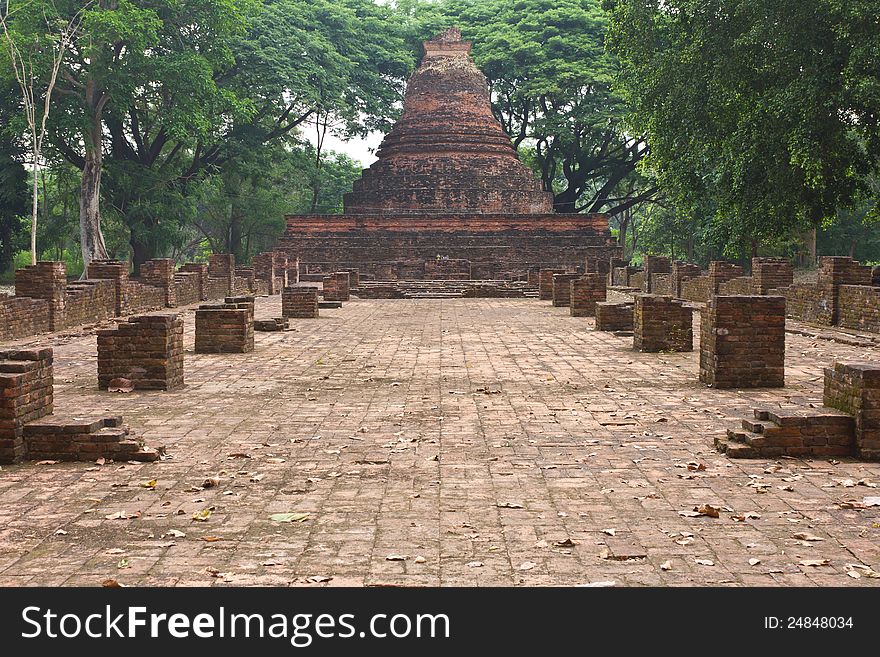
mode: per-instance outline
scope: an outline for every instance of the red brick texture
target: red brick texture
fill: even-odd
[[[684,306],[681,301],[673,299],[669,296],[646,294],[636,294],[633,316],[634,349],[643,352],[678,351],[693,351],[693,319],[691,309]]]
[[[595,273],[584,275],[570,282],[570,316],[583,317],[596,316],[596,303],[606,301],[606,292],[607,274]]]
[[[173,390],[184,386],[183,317],[176,315],[148,315],[131,317],[128,322],[121,323],[114,329],[106,329],[97,331],[98,365],[98,386],[105,391],[114,379],[128,379],[135,390]]]
[[[785,326],[785,297],[755,296],[713,296],[701,312],[700,366],[699,380],[712,387],[721,388],[784,387]]]

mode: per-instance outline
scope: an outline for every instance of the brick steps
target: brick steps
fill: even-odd
[[[756,408],[753,419],[742,419],[741,429],[729,429],[726,434],[715,438],[715,449],[732,458],[772,458],[780,456],[815,457],[845,456],[851,454],[853,449],[855,424],[851,416],[831,411],[812,414],[807,412],[794,414],[781,414]]]

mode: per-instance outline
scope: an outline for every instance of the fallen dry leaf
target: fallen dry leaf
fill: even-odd
[[[530,570],[536,567],[537,563],[530,561],[526,561],[519,565],[519,570],[524,571]]]
[[[761,563],[761,560],[756,558],[752,558],[748,560],[749,565],[751,566],[755,566]]]
[[[211,509],[207,508],[200,511],[193,513],[192,517],[192,521],[205,522],[211,517],[212,513]]]
[[[672,569],[672,564],[670,560],[668,560],[660,564],[660,568],[664,571],[668,571]]]
[[[699,565],[710,566],[715,566],[714,561],[706,559],[695,559],[695,563]]]
[[[830,559],[806,559],[799,561],[799,564],[803,566],[812,567],[826,566],[831,564]]]
[[[823,538],[807,532],[798,532],[793,535],[794,538],[805,541],[821,541],[825,540]]]
[[[498,507],[503,508],[520,509],[524,508],[522,504],[517,503],[513,502],[506,502],[497,504]]]
[[[289,512],[287,513],[280,513],[271,515],[269,519],[275,522],[283,523],[298,522],[304,522],[310,517],[310,513],[294,512]]]

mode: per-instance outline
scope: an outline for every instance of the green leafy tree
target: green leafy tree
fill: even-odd
[[[877,162],[880,85],[876,74],[880,44],[876,3],[865,0],[616,0],[605,2],[613,13],[610,47],[622,64],[618,88],[628,104],[632,129],[646,135],[652,148],[645,165],[677,207],[686,213],[709,212],[715,234],[724,233],[728,244],[750,243],[754,254],[761,242],[833,219],[838,209],[851,204]]]

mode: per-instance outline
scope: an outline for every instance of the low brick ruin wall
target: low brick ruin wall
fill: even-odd
[[[657,294],[674,296],[672,273],[657,273],[653,275],[652,273],[650,286],[651,288],[651,292]]]
[[[282,316],[288,318],[318,318],[319,314],[317,289],[309,287],[286,287],[282,292]]]
[[[681,287],[680,297],[689,301],[703,303],[707,302],[712,293],[710,277],[704,275],[682,280]]]
[[[880,287],[857,285],[841,285],[838,292],[838,323],[841,327],[856,330],[880,333]]]
[[[165,293],[164,289],[141,283],[136,280],[123,280],[121,287],[121,307],[118,311],[117,315],[135,314],[159,310],[166,307],[165,298]]]
[[[200,274],[196,272],[178,272],[174,274],[174,295],[176,306],[186,306],[198,303],[202,300],[202,287]]]
[[[824,368],[824,404],[853,416],[855,423],[855,452],[858,457],[875,460],[880,459],[880,364],[852,362],[848,363],[835,363],[834,368]]]
[[[0,351],[0,463],[11,463],[26,457],[26,447],[23,436],[23,427],[28,423],[53,413],[53,349],[39,349],[41,350]]]
[[[601,331],[633,331],[633,320],[634,302],[600,302],[595,305],[596,320],[595,323],[595,329]]]
[[[681,301],[673,299],[669,296],[646,294],[636,294],[633,316],[633,324],[634,350],[648,352],[672,351],[676,352],[693,350],[693,319],[691,309],[684,306]]]
[[[629,282],[628,286],[634,288],[641,290],[644,290],[646,283],[645,274],[642,270],[634,273],[630,274],[629,278]]]
[[[830,286],[810,283],[800,283],[773,291],[773,293],[786,297],[787,315],[797,320],[820,325],[829,326],[833,325],[833,291]]]
[[[606,288],[607,276],[600,273],[595,273],[584,275],[570,282],[570,316],[583,317],[596,316],[596,303],[606,301]]]
[[[66,291],[65,314],[65,326],[73,326],[100,321],[112,317],[116,316],[116,285],[110,280],[82,280],[68,285]]]
[[[724,281],[719,284],[718,294],[727,296],[734,295],[751,295],[755,294],[754,289],[754,282],[752,277],[743,276]]]
[[[714,296],[708,302],[701,315],[700,364],[699,378],[701,382],[717,388],[784,387],[785,331],[785,297],[755,296]]]
[[[554,274],[552,280],[552,305],[555,307],[568,307],[570,304],[571,286],[571,282],[579,278],[580,274],[568,273],[562,274]]]
[[[195,313],[195,353],[246,353],[254,350],[254,297],[228,297],[223,304],[210,304],[200,306]]]
[[[129,380],[135,390],[172,390],[182,387],[184,383],[183,317],[175,314],[135,316],[113,329],[98,330],[97,335],[98,361],[98,387],[105,391],[115,379]]]
[[[50,331],[49,310],[49,301],[42,299],[35,299],[28,297],[18,297],[4,295],[0,297],[0,340],[11,340]]]

